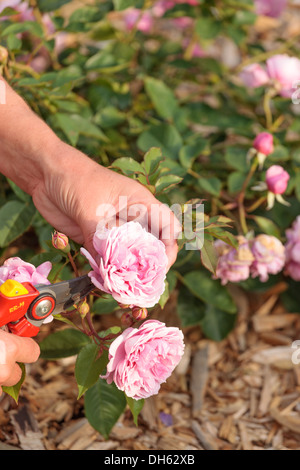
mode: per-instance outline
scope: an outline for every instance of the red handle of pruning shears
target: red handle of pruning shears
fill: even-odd
[[[4,282],[0,287],[0,327],[7,326],[10,332],[22,337],[33,337],[37,335],[41,326],[50,315],[60,313],[78,302],[91,292],[95,287],[91,282],[89,276],[83,276],[69,281],[65,281],[50,285],[39,285],[35,286],[28,282],[20,283],[17,281],[10,279]]]

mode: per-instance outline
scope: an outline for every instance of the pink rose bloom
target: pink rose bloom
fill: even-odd
[[[274,150],[273,135],[267,132],[263,132],[258,135],[257,136],[254,141],[253,146],[258,152],[263,154],[266,155],[272,154]]]
[[[0,5],[0,13],[6,8],[16,8],[14,7],[19,6],[22,0],[1,0]]]
[[[177,4],[188,4],[192,6],[196,6],[200,4],[198,0],[158,0],[154,5],[152,8],[153,15],[157,17],[162,17],[165,13],[167,11],[173,8]]]
[[[300,281],[300,216],[298,216],[294,222],[291,228],[286,231],[286,235],[287,241],[285,246],[286,250],[286,255],[285,274],[289,276],[296,281]]]
[[[183,17],[173,18],[172,17],[172,21],[175,27],[179,29],[184,29],[192,26],[194,22],[192,18],[187,16],[181,16]]]
[[[222,285],[226,285],[229,282],[237,283],[246,280],[250,277],[250,268],[254,259],[250,249],[248,241],[243,237],[238,237],[239,247],[236,249],[222,241],[218,240],[214,243],[219,257],[216,272],[216,278],[220,279]]]
[[[266,175],[266,183],[269,191],[275,194],[282,194],[286,191],[290,176],[281,166],[277,165],[273,165],[267,170]]]
[[[24,261],[18,257],[14,257],[6,260],[0,268],[0,284],[4,283],[6,280],[11,279],[15,280],[21,283],[25,282],[29,282],[34,285],[43,284],[48,285],[51,283],[47,278],[52,268],[51,262],[45,262],[36,268],[35,266],[31,264]]]
[[[255,4],[256,12],[257,14],[271,17],[276,18],[278,18],[281,14],[285,8],[287,3],[287,0],[255,0]]]
[[[250,88],[257,88],[267,84],[269,81],[269,77],[267,73],[258,63],[254,63],[244,68],[240,74],[240,78],[245,86],[249,87]]]
[[[177,327],[166,327],[164,323],[156,320],[147,320],[138,329],[129,327],[116,339],[111,344],[109,350],[109,361],[106,375],[102,378],[106,379],[109,384],[114,382],[119,389],[125,392],[126,395],[136,400],[149,397],[158,393],[161,384],[166,381],[180,361],[183,354],[184,348],[183,334]]]
[[[153,26],[153,18],[150,12],[145,11],[144,13],[142,10],[131,8],[125,11],[124,17],[125,25],[128,30],[132,30],[135,27],[140,31],[144,33],[149,33],[151,30]]]
[[[171,0],[160,0],[156,2],[152,8],[152,12],[154,16],[158,17],[162,17],[165,13],[167,10],[172,9],[175,5],[175,1]]]
[[[295,83],[300,80],[300,60],[295,57],[291,57],[285,54],[280,54],[274,56],[270,58],[266,61],[267,68],[267,72],[270,78],[275,82],[275,86],[277,86],[279,94],[283,97],[290,98],[295,90]]]
[[[266,282],[269,278],[269,274],[278,274],[283,268],[285,264],[285,248],[281,241],[275,237],[263,234],[256,237],[252,245],[252,253],[254,257],[254,261],[251,267],[251,274],[253,278],[259,277],[262,282]]]
[[[164,283],[168,261],[165,250],[165,245],[153,235],[145,230],[138,222],[129,222],[120,226],[96,231],[93,241],[95,250],[98,254],[95,259],[82,247],[81,253],[86,256],[93,270],[88,274],[96,287],[105,292],[111,294],[116,301],[122,304],[143,307],[152,307],[157,303],[165,288]]]

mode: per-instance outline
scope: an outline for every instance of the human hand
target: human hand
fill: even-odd
[[[20,337],[4,331],[0,329],[0,396],[2,393],[2,386],[12,386],[18,383],[22,375],[21,367],[17,363],[32,363],[38,360],[40,349],[37,343],[33,339]]]
[[[175,261],[177,256],[177,243],[176,239],[180,229],[179,223],[171,210],[156,199],[149,190],[136,181],[103,167],[70,146],[62,143],[58,150],[57,165],[47,172],[45,178],[36,186],[32,196],[38,210],[55,229],[64,233],[77,242],[84,245],[90,253],[94,253],[92,241],[97,225],[104,216],[99,208],[109,205],[115,209],[117,223],[122,223],[125,214],[126,220],[135,220],[138,215],[135,209],[140,208],[147,212],[148,229],[164,242],[169,263],[168,270]]]

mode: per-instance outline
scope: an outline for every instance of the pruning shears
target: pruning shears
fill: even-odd
[[[50,315],[61,313],[86,297],[96,287],[92,284],[88,274],[68,281],[64,281],[49,285],[34,285],[28,282],[21,283],[15,280],[11,279],[6,280],[0,287],[0,327],[7,326],[10,332],[19,336],[26,337],[33,337],[37,335],[41,326]]]

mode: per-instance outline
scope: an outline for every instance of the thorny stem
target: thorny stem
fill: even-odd
[[[70,252],[67,255],[69,260],[71,264],[73,269],[76,276],[77,277],[79,277],[79,275],[77,267],[72,256]]]
[[[246,214],[244,204],[244,202],[246,190],[250,181],[256,170],[258,165],[258,161],[255,161],[252,165],[250,170],[244,182],[240,193],[237,200],[239,209],[240,222],[242,230],[245,236],[248,232],[248,228],[246,218]]]
[[[266,120],[266,128],[270,130],[272,128],[273,120],[270,102],[272,97],[274,96],[274,91],[273,89],[269,89],[265,94],[263,102],[263,106],[265,114]]]

